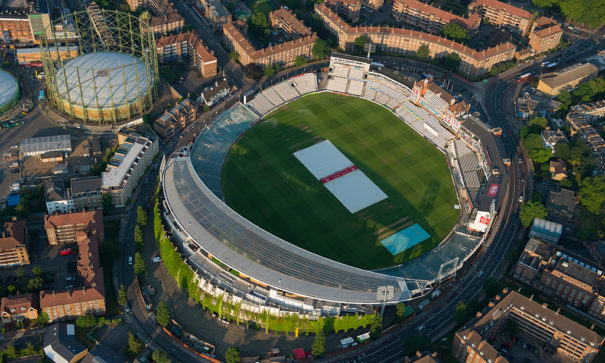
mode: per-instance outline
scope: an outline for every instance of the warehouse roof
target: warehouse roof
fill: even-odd
[[[584,63],[569,67],[564,69],[560,71],[543,74],[540,80],[542,82],[551,88],[554,89],[568,84],[579,79],[582,79],[598,72],[598,68],[593,65],[589,63]]]
[[[72,149],[71,144],[70,135],[66,134],[62,135],[36,137],[25,139],[20,143],[20,153],[23,155],[37,155],[52,151],[66,151],[71,152]]]

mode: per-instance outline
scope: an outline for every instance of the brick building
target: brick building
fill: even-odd
[[[563,31],[559,23],[558,23],[553,19],[544,17],[540,17],[533,23],[531,32],[529,36],[529,44],[532,50],[534,50],[536,54],[544,53],[558,46],[562,35]]]
[[[257,50],[244,35],[247,33],[247,27],[242,21],[238,21],[231,23],[223,24],[224,42],[239,55],[239,61],[244,65],[252,63],[265,65],[270,64],[281,63],[287,66],[293,65],[297,56],[302,56],[306,58],[311,58],[311,51],[317,36],[307,28],[304,35],[284,43]],[[288,33],[292,29],[298,29],[297,32],[300,33],[302,28],[306,28],[295,16],[291,14],[287,16],[290,21],[296,23],[286,26],[280,18],[284,19],[284,12],[290,12],[284,9],[277,10],[279,15],[270,14],[270,18],[274,18],[275,30],[283,30]]]
[[[393,9],[392,14],[395,19],[399,21],[421,29],[426,32],[438,34],[444,25],[454,22],[458,24],[467,30],[471,34],[475,33],[478,29],[481,23],[481,16],[477,13],[471,12],[468,17],[464,17],[458,16],[449,12],[422,2],[417,0],[396,0],[393,4]]]
[[[71,197],[73,201],[75,211],[102,209],[102,179],[99,177],[87,177],[85,178],[77,178],[71,179]]]
[[[542,92],[551,96],[556,96],[560,91],[573,89],[580,83],[595,77],[599,71],[597,67],[589,63],[579,63],[572,66],[554,72],[544,73],[540,77],[537,89]]]
[[[0,316],[3,323],[7,323],[28,320],[33,321],[37,319],[38,315],[38,296],[31,293],[24,294],[4,297],[1,299]]]
[[[14,216],[12,221],[4,222],[0,227],[0,267],[6,267],[20,265],[25,265],[30,263],[28,254],[29,238],[25,220],[17,220]]]
[[[546,201],[546,205],[548,213],[548,219],[560,224],[564,227],[565,230],[571,232],[575,230],[576,222],[576,216],[579,206],[578,198],[572,190],[562,189],[559,191],[550,190]]]
[[[191,100],[187,98],[180,103],[176,105],[169,111],[167,111],[155,120],[153,124],[153,128],[159,136],[165,139],[173,136],[196,119],[197,115],[197,108],[192,104]]]
[[[209,51],[197,34],[192,31],[167,36],[163,36],[156,40],[156,45],[159,63],[166,63],[177,60],[182,62],[186,59],[191,63],[192,67],[198,70],[204,78],[213,77],[217,74],[217,60],[212,51]]]
[[[478,320],[473,326],[460,330],[455,334],[452,347],[452,353],[459,362],[486,363],[490,362],[497,363],[509,362],[488,342],[496,338],[503,330],[504,324],[508,319],[516,322],[521,333],[530,337],[535,344],[554,353],[560,359],[564,361],[577,361],[588,362],[592,361],[603,343],[603,338],[592,330],[577,323],[514,291],[509,292],[506,288],[502,294],[495,297],[489,304],[490,310],[484,315],[478,314]]]
[[[77,232],[85,232],[94,235],[102,242],[104,239],[103,219],[101,210],[95,210],[93,211],[84,211],[75,213],[48,215],[44,215],[44,227],[47,235],[48,241],[50,245],[77,243]]]
[[[179,13],[175,11],[161,16],[152,17],[149,23],[149,27],[156,37],[160,35],[164,35],[168,33],[175,32],[181,32],[185,25],[183,17]]]
[[[340,18],[326,3],[321,3],[315,6],[315,13],[321,18],[325,27],[338,37],[339,47],[346,50],[352,49],[356,38],[363,35],[368,36],[371,42],[384,51],[399,53],[415,54],[420,46],[425,45],[429,48],[431,57],[437,57],[446,56],[450,53],[457,53],[462,60],[458,70],[470,76],[479,76],[488,71],[494,64],[504,61],[513,59],[515,54],[515,47],[512,43],[508,42],[480,51],[472,49],[462,44],[431,34],[407,29],[384,26],[372,27],[353,27]]]
[[[411,94],[412,100],[426,109],[437,117],[437,118],[456,132],[459,131],[461,124],[459,117],[469,111],[470,107],[465,101],[459,101],[448,92],[443,89],[429,78],[415,82]]]
[[[361,0],[329,0],[325,2],[332,8],[332,10],[336,13],[341,17],[348,20],[350,22],[354,23],[359,21],[360,14],[361,8]]]
[[[510,30],[510,31],[519,33],[524,36],[528,34],[530,29],[532,18],[532,14],[525,10],[497,0],[474,0],[468,7],[469,11],[479,13],[483,19],[488,20],[490,24]]]
[[[104,231],[102,213],[101,209],[93,212],[82,212],[51,216],[45,216],[45,228],[50,241],[64,241],[61,243],[77,243],[78,250],[77,270],[82,287],[69,288],[65,291],[44,290],[40,292],[40,309],[49,316],[50,321],[61,320],[65,318],[71,318],[87,314],[104,314],[106,309],[105,304],[103,271],[99,259],[99,246],[104,242]]]
[[[224,24],[230,23],[232,19],[232,15],[219,0],[199,0],[204,10],[204,14],[205,18],[209,21],[210,25],[217,31],[221,30]]]

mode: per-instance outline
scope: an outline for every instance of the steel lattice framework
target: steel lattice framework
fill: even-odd
[[[102,124],[106,124],[129,119],[152,108],[154,100],[157,96],[159,78],[155,42],[153,33],[148,26],[148,19],[123,12],[89,7],[88,10],[65,14],[48,26],[40,42],[43,66],[46,74],[46,87],[49,100],[57,110],[71,119]]]

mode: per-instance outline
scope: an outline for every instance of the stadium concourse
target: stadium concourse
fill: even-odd
[[[241,305],[241,309],[257,312],[268,310],[271,314],[337,315],[343,313],[368,312],[376,305],[391,304],[423,296],[437,283],[453,275],[478,248],[487,234],[469,233],[465,226],[478,203],[479,191],[485,187],[490,167],[483,153],[479,138],[459,123],[441,118],[453,104],[445,104],[446,110],[439,110],[443,103],[430,97],[444,98],[439,91],[420,91],[424,97],[419,100],[416,85],[412,89],[381,74],[370,70],[370,59],[341,55],[332,55],[329,74],[322,83],[314,73],[296,76],[259,92],[246,104],[238,103],[223,113],[201,132],[194,145],[181,150],[162,163],[162,192],[161,204],[163,221],[172,232],[174,242],[180,246],[185,260],[195,271],[199,287],[207,293]],[[334,92],[364,98],[385,106],[446,155],[464,214],[461,221],[439,245],[430,252],[402,265],[378,271],[367,271],[342,264],[314,254],[293,245],[261,229],[234,212],[224,203],[220,180],[222,165],[231,146],[240,135],[268,113],[291,101],[310,93],[323,91]],[[231,274],[220,265],[236,270],[238,275]]]

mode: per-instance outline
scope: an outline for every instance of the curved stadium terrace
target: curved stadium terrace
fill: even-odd
[[[421,296],[428,292],[438,276],[452,275],[480,245],[480,238],[467,238],[456,230],[446,240],[455,241],[450,244],[445,241],[424,259],[416,258],[412,271],[427,270],[432,277],[422,273],[418,279],[410,278],[400,265],[382,273],[360,269],[330,260],[295,246],[256,226],[235,212],[224,203],[220,180],[222,164],[230,147],[239,135],[272,110],[305,94],[319,91],[315,74],[307,74],[287,80],[260,93],[246,106],[238,102],[202,131],[192,147],[181,150],[165,162],[162,171],[162,180],[164,220],[172,231],[174,239],[189,243],[182,244],[188,264],[196,271],[200,287],[229,292],[233,295],[261,305],[272,303],[300,311],[324,313],[336,304],[338,310],[363,311],[365,306],[391,304]],[[409,88],[391,81],[389,90],[378,84],[380,75],[372,74],[374,88],[365,90],[365,79],[358,83],[354,93],[346,84],[342,92],[370,99],[367,94],[384,97],[384,102],[398,102],[423,112],[408,102]],[[399,117],[441,150],[446,143],[454,143],[452,133],[435,124],[439,134],[430,133],[421,125],[417,114],[408,120],[406,111]],[[239,277],[235,277],[218,266],[216,260],[239,273]],[[460,173],[455,179],[461,184],[464,176]],[[400,94],[402,99],[391,98],[395,93]],[[446,261],[435,256],[441,252]],[[427,260],[434,265],[426,267]],[[447,270],[441,270],[448,262]],[[427,116],[427,123],[432,116]]]

